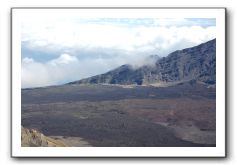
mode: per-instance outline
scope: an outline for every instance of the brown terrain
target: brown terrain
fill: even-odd
[[[22,123],[24,127],[38,130],[48,137],[53,139],[62,141],[67,146],[160,146],[215,146],[216,114],[215,109],[215,88],[209,88],[209,86],[197,83],[192,83],[186,82],[174,86],[164,87],[142,86],[135,86],[131,88],[125,88],[120,86],[106,85],[69,85],[43,88],[27,89],[22,91]]]

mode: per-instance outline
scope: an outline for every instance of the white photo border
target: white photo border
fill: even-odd
[[[31,8],[17,7],[11,9],[11,55],[12,61],[11,65],[12,69],[11,89],[12,93],[11,98],[11,122],[12,126],[11,135],[12,141],[11,156],[14,157],[226,157],[226,75],[226,8],[167,8],[145,7],[130,7],[126,8],[122,7],[96,7],[68,8],[49,8],[33,7]],[[53,12],[56,10],[59,12],[82,12],[84,17],[104,17],[109,18],[118,17],[122,18],[145,17],[157,18],[166,16],[166,18],[170,17],[181,18],[216,18],[216,28],[218,33],[216,35],[216,147],[21,147],[21,27],[21,17],[25,14],[29,14],[33,12]]]

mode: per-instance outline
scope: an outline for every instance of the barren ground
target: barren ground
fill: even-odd
[[[215,146],[216,115],[215,98],[215,88],[209,88],[202,84],[196,84],[182,83],[176,86],[167,87],[137,86],[130,88],[126,88],[118,86],[94,85],[69,85],[54,87],[27,89],[22,90],[22,124],[24,127],[37,129],[46,135],[54,138],[64,140],[64,142],[70,146],[166,146]]]

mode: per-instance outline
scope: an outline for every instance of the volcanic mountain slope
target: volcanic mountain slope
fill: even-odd
[[[215,84],[216,80],[215,73],[216,75],[216,38],[207,42],[194,47],[188,48],[182,50],[178,50],[170,54],[166,57],[158,58],[154,66],[146,65],[135,69],[130,65],[123,65],[117,68],[106,73],[77,81],[72,82],[68,84],[114,84],[129,85],[134,84],[141,85],[145,84],[164,83],[172,83],[186,81],[191,80],[195,80],[203,82],[209,84]]]

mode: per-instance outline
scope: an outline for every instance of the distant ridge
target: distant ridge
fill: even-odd
[[[193,47],[175,51],[176,52],[171,53],[166,57],[156,59],[155,66],[145,65],[135,69],[130,65],[126,64],[119,67],[106,73],[83,79],[76,81],[68,83],[70,84],[113,84],[130,85],[134,84],[139,85],[159,83],[172,83],[186,81],[194,80],[202,82],[208,84],[216,84],[216,39],[214,39],[209,41]]]

